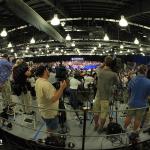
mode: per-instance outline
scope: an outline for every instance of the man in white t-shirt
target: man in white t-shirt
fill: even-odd
[[[93,84],[94,80],[94,78],[87,74],[87,75],[84,76],[84,88],[87,89],[88,89],[89,84]]]
[[[82,83],[77,79],[76,80],[75,76],[71,78],[70,81],[70,100],[71,106],[75,109],[77,109],[79,107],[79,103],[77,93],[78,86]]]
[[[58,125],[58,120],[57,116],[58,112],[58,108],[59,100],[63,92],[66,87],[66,81],[60,82],[60,87],[57,91],[54,87],[48,80],[49,76],[49,72],[46,66],[39,66],[37,70],[37,76],[39,77],[36,81],[35,88],[39,110],[40,113],[42,118],[46,124],[48,133],[50,137],[53,134],[50,132],[54,132],[57,129]]]

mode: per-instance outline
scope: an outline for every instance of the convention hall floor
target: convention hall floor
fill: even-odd
[[[36,115],[35,116],[31,116],[23,114],[17,114],[14,119],[12,115],[9,120],[13,122],[13,126],[12,130],[7,130],[7,128],[3,126],[3,128],[1,125],[1,128],[17,136],[36,141],[39,139],[44,139],[46,136],[46,132],[45,134],[46,128],[44,123],[41,119],[37,109],[33,108],[36,113]],[[85,148],[86,150],[103,149],[110,149],[120,147],[124,147],[128,145],[129,141],[128,134],[124,134],[117,136],[110,137],[108,138],[105,133],[99,134],[93,130],[94,128],[93,113],[89,113],[87,114],[87,118],[86,125],[87,125],[86,129]],[[65,123],[65,127],[66,127],[68,131],[67,135],[67,139],[66,143],[73,142],[75,145],[75,149],[81,149],[82,145],[82,140],[83,126],[78,119],[78,118],[74,112],[67,111],[67,122]],[[139,137],[139,141],[141,142],[150,139],[150,136],[146,133],[141,132]],[[124,116],[124,112],[119,112],[117,115],[117,119],[119,124],[123,125]],[[117,105],[119,109],[119,110],[123,110],[128,106],[125,104],[121,104],[117,101]],[[35,119],[35,128],[34,126],[34,122],[32,123],[28,123],[23,120],[27,117],[28,118]],[[63,101],[65,101],[65,105],[67,110],[72,110],[71,106],[67,104],[68,102],[67,98]],[[13,101],[17,102],[18,100],[16,96],[11,96],[13,97]],[[79,114],[81,121],[83,117],[83,112],[80,112]],[[33,102],[33,106],[37,106],[36,101],[35,99]],[[2,105],[0,105],[0,111],[2,111]],[[114,119],[116,114],[114,113],[113,112]],[[61,128],[59,128],[58,131],[61,131]],[[108,119],[107,121],[106,125],[108,123]],[[67,148],[67,143],[66,146]]]

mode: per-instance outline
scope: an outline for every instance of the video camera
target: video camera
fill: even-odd
[[[61,65],[57,67],[56,68],[56,76],[57,82],[53,83],[53,86],[57,89],[61,88],[60,87],[60,81],[68,80],[67,79],[68,77],[68,73],[66,68],[64,67],[66,66]]]
[[[111,67],[112,71],[118,73],[124,68],[123,65],[121,58],[117,58],[113,59],[113,61],[111,65]]]

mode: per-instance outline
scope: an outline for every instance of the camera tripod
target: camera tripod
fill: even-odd
[[[59,110],[59,122],[61,129],[59,132],[62,134],[64,134],[68,132],[67,129],[66,125],[65,124],[67,116],[66,114],[64,102],[64,95],[60,98],[59,105],[59,109],[63,109],[64,110]]]

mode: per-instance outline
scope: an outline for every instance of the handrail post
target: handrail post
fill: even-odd
[[[83,127],[82,141],[82,150],[86,149],[85,148],[85,141],[86,131],[86,127],[87,113],[87,109],[83,109],[84,114]]]

